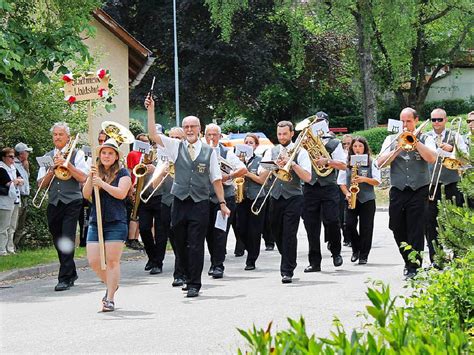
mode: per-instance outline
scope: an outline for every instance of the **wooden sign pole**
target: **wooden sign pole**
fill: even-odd
[[[94,192],[96,209],[96,213],[98,236],[99,248],[101,269],[106,271],[105,247],[103,233],[102,221],[102,217],[99,188],[97,186],[93,186]],[[94,133],[92,129],[92,100],[88,100],[88,116],[89,138],[89,143],[91,148],[92,156],[92,162],[91,166],[96,166],[96,159],[97,159],[95,146],[94,141]]]

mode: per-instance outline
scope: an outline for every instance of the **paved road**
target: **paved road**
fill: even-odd
[[[211,353],[235,353],[237,348],[245,345],[243,338],[236,332],[237,327],[248,329],[254,324],[263,328],[273,319],[274,329],[287,329],[286,317],[305,317],[309,330],[319,336],[329,335],[333,317],[337,316],[349,328],[359,325],[362,321],[355,315],[367,305],[365,294],[367,279],[379,279],[389,282],[394,293],[403,293],[402,268],[401,259],[388,228],[388,212],[377,212],[373,248],[367,265],[351,264],[350,259],[350,248],[343,247],[344,266],[335,269],[325,247],[321,273],[304,274],[303,270],[307,263],[307,243],[303,223],[300,224],[298,263],[293,284],[281,285],[279,270],[279,255],[277,251],[262,251],[255,271],[244,271],[245,257],[237,258],[229,254],[224,278],[216,281],[203,275],[203,285],[200,296],[194,299],[187,299],[179,288],[171,288],[173,255],[167,254],[163,274],[153,276],[143,271],[144,259],[124,262],[122,266],[122,281],[116,297],[117,311],[110,313],[99,313],[104,288],[89,269],[80,272],[76,286],[65,292],[54,292],[55,276],[14,283],[11,288],[0,288],[0,353],[65,353]],[[233,243],[233,236],[230,236],[229,252]],[[205,272],[210,265],[206,261]]]

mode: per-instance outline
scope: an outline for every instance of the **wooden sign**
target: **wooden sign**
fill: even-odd
[[[73,101],[95,100],[104,98],[108,93],[108,83],[109,79],[107,75],[106,77],[100,78],[94,74],[90,75],[79,77],[65,83],[64,90],[65,98],[73,97],[76,99]]]

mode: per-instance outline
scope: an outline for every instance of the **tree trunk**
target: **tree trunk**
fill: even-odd
[[[362,97],[362,111],[364,118],[364,128],[367,129],[377,127],[377,112],[376,89],[372,60],[372,56],[370,28],[370,10],[369,5],[366,0],[357,0],[357,10],[352,13],[356,21],[358,40],[357,44],[358,48],[358,61],[361,75]]]

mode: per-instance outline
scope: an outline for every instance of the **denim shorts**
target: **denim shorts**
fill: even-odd
[[[113,222],[109,223],[103,223],[103,234],[105,242],[125,242],[128,237],[128,227],[126,223],[118,222]],[[87,243],[98,243],[98,235],[97,224],[91,223],[88,228],[87,239]]]

